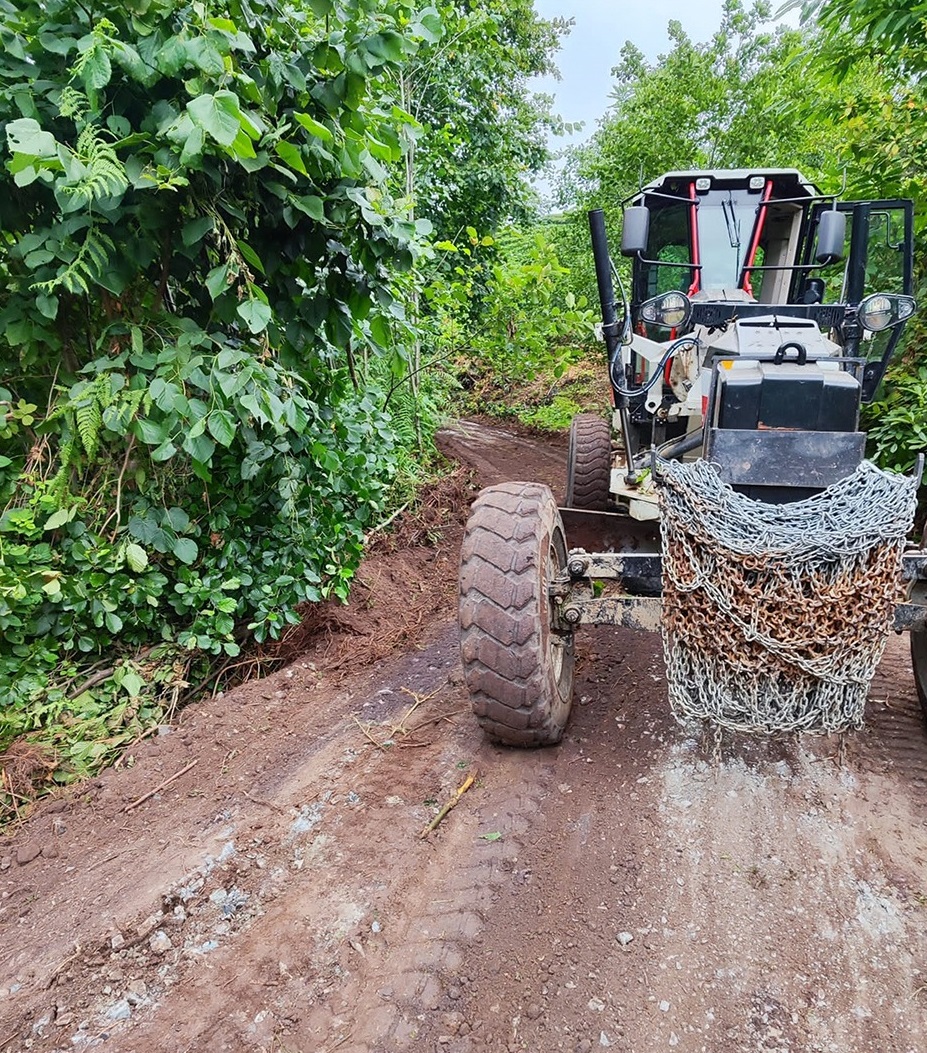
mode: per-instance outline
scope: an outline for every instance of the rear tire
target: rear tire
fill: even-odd
[[[553,631],[553,607],[547,585],[566,564],[567,551],[562,521],[551,491],[544,485],[528,483],[510,483],[484,489],[474,503],[461,548],[459,616],[462,664],[473,710],[487,736],[504,744],[528,747],[557,743],[561,738],[571,709],[574,662],[573,636]]]
[[[566,506],[589,511],[605,511],[609,508],[612,452],[611,443],[611,430],[607,421],[593,414],[581,414],[574,417],[571,423],[567,469]]]

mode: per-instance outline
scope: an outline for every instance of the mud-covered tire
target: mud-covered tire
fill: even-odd
[[[910,632],[910,645],[913,675],[918,696],[921,706],[925,722],[927,724],[927,628],[918,628]]]
[[[518,482],[485,488],[474,502],[461,548],[459,616],[462,665],[474,713],[489,738],[509,745],[529,747],[557,743],[561,738],[572,704],[574,654],[572,634],[560,635],[552,629],[552,604],[548,592],[549,582],[566,563],[566,545],[561,517],[550,489],[540,484]]]
[[[609,507],[612,452],[611,443],[611,430],[607,421],[593,414],[581,414],[574,417],[571,423],[567,467],[565,506],[590,511],[606,511]]]

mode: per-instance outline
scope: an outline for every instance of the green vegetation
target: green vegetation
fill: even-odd
[[[1,2],[0,102],[4,164],[0,202],[0,421],[4,443],[0,466],[0,682],[7,686],[0,716],[0,749],[24,733],[56,749],[55,778],[65,781],[82,774],[157,721],[251,642],[272,639],[299,619],[298,604],[347,595],[366,531],[428,455],[444,381],[438,371],[423,376],[420,290],[439,279],[442,257],[432,246],[428,203],[403,172],[413,155],[421,172],[450,171],[459,142],[439,159],[426,129],[405,106],[410,73],[469,57],[474,81],[455,90],[457,106],[497,106],[484,78],[501,78],[506,105],[530,135],[531,157],[513,149],[501,182],[476,205],[488,245],[499,216],[526,200],[526,176],[545,159],[526,80],[547,63],[558,33],[523,4],[514,24],[488,4],[418,8],[401,0],[188,3],[184,0]],[[455,221],[449,197],[434,219]],[[440,86],[420,94],[434,110]]]

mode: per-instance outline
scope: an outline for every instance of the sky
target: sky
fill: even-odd
[[[691,38],[697,42],[708,41],[720,26],[723,0],[534,0],[539,16],[546,18],[561,17],[575,19],[575,24],[556,58],[562,79],[543,78],[536,81],[536,90],[555,96],[554,110],[567,122],[584,122],[583,130],[569,137],[557,137],[550,143],[554,150],[583,141],[594,133],[598,119],[606,112],[612,82],[611,69],[618,63],[620,48],[626,40],[631,40],[651,60],[670,49],[666,31],[668,22],[677,19]],[[797,13],[786,20],[797,25]]]

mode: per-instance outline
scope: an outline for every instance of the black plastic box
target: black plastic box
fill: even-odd
[[[860,401],[860,386],[855,377],[845,371],[821,369],[815,364],[752,362],[719,369],[716,426],[723,429],[776,429],[847,432],[856,432]]]

